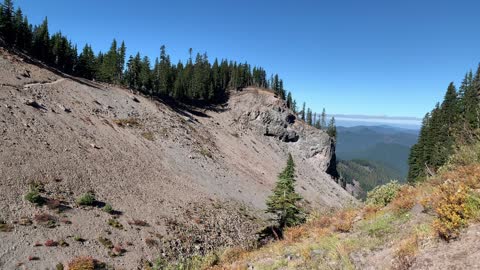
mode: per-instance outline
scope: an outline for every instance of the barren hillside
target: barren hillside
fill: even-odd
[[[203,253],[214,247],[244,244],[254,239],[254,233],[264,226],[264,202],[285,162],[287,153],[291,152],[297,164],[298,190],[313,208],[336,208],[352,202],[352,197],[338,185],[326,171],[332,171],[333,143],[328,135],[297,120],[281,101],[268,91],[253,89],[232,93],[227,104],[211,110],[181,109],[133,93],[128,90],[55,74],[1,50],[0,66],[0,188],[3,192],[0,198],[0,218],[6,223],[8,232],[1,232],[0,253],[0,269],[12,269],[19,265],[26,269],[52,268],[58,263],[63,263],[78,255],[90,255],[121,269],[134,269],[141,264],[142,259],[152,260],[160,256],[170,258],[184,254]],[[32,184],[41,187],[42,195],[48,203],[40,208],[23,199]],[[74,200],[89,190],[95,194],[97,207],[79,207]],[[127,251],[121,256],[112,258],[110,248],[103,247],[99,238],[111,240],[113,245],[120,245]],[[43,245],[48,240],[65,241],[69,247],[48,247]],[[118,215],[113,216],[99,209],[106,203],[111,204]],[[124,228],[120,229],[106,223],[110,220],[118,221]],[[42,219],[49,216],[53,221],[42,225]]]

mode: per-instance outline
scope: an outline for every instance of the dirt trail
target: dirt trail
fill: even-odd
[[[25,89],[37,86],[44,85],[54,85],[61,82],[65,81],[65,78],[60,78],[52,82],[43,82],[29,83],[24,85],[23,88]]]

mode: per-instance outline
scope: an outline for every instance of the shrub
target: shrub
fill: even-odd
[[[411,186],[404,186],[402,187],[401,187],[392,203],[391,204],[393,210],[398,213],[402,213],[408,211],[413,208],[416,202],[417,192],[415,188]]]
[[[440,185],[434,193],[432,200],[437,216],[433,225],[440,237],[446,240],[457,238],[461,228],[465,227],[468,223],[468,219],[474,219],[480,217],[480,196],[467,187],[463,183],[447,181]]]
[[[56,217],[46,213],[41,213],[43,214],[38,214],[34,216],[34,220],[38,223],[37,224],[51,228],[55,227],[57,219]]]
[[[123,229],[123,226],[118,220],[114,219],[109,219],[107,223],[111,226],[118,229]]]
[[[401,186],[397,181],[393,181],[391,182],[377,187],[367,193],[367,196],[366,203],[381,206],[385,206],[387,205],[396,197],[397,193],[401,187]]]
[[[9,232],[13,231],[13,225],[7,224],[4,220],[0,220],[0,232]]]
[[[44,201],[39,192],[38,189],[30,189],[30,191],[24,196],[25,200],[29,201],[31,203],[35,204],[40,205],[44,203]]]
[[[89,192],[86,193],[82,195],[76,200],[77,204],[81,205],[85,205],[89,206],[93,205],[95,201],[95,197],[93,193]]]
[[[95,270],[96,264],[96,260],[95,260],[91,257],[77,257],[67,264],[67,269],[72,270]]]
[[[343,210],[345,211],[338,212],[334,218],[333,223],[333,225],[336,231],[343,232],[348,232],[353,228],[353,224],[356,213],[354,210]]]
[[[102,209],[103,211],[110,214],[113,213],[113,207],[109,204],[105,204],[105,205]]]
[[[207,157],[211,159],[213,159],[213,155],[212,154],[208,149],[204,148],[203,148],[201,149],[200,149],[199,153],[205,157]]]
[[[28,226],[33,224],[31,223],[33,223],[29,217],[22,217],[18,220],[18,224],[24,226]]]
[[[148,140],[153,141],[155,140],[155,137],[153,133],[151,132],[144,132],[140,135],[143,135],[141,136]]]
[[[114,246],[112,241],[107,238],[101,237],[99,237],[98,240],[104,247],[108,249],[112,249]]]

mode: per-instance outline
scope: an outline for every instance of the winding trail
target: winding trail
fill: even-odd
[[[42,82],[36,83],[25,84],[23,87],[24,89],[29,88],[34,86],[45,85],[53,85],[61,82],[65,80],[65,78],[62,78],[58,79],[52,82],[40,83]]]

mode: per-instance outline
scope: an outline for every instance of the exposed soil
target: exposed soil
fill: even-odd
[[[313,208],[336,208],[353,202],[353,198],[334,181],[326,172],[331,165],[334,149],[332,142],[324,132],[310,127],[298,120],[281,127],[283,116],[290,113],[283,103],[268,91],[253,89],[232,93],[228,103],[213,110],[180,109],[121,88],[62,75],[28,63],[18,57],[0,50],[0,191],[0,218],[14,227],[11,232],[0,232],[0,269],[50,269],[79,255],[90,255],[120,269],[136,269],[143,259],[153,260],[158,257],[174,258],[181,255],[207,252],[213,248],[251,243],[255,238],[255,233],[265,225],[264,204],[286,159],[287,153],[291,152],[297,164],[298,178],[298,190]],[[59,201],[48,206],[36,206],[23,199],[33,181],[43,184],[42,197]],[[80,207],[75,202],[76,198],[89,191],[94,192],[98,201],[94,207]],[[106,248],[98,241],[99,237],[108,238],[115,245],[121,244],[126,251],[122,256],[111,257],[111,248]],[[55,224],[42,225],[34,221],[35,215],[48,213],[54,217]],[[59,241],[63,239],[70,245],[65,247],[35,246],[50,240]],[[112,216],[99,208],[106,203],[111,204],[117,215]],[[274,128],[283,136],[266,136],[265,128]],[[118,229],[106,224],[111,219],[118,221],[124,229]],[[133,220],[145,221],[148,226],[129,225]],[[35,256],[40,260],[29,261],[28,256]]]

